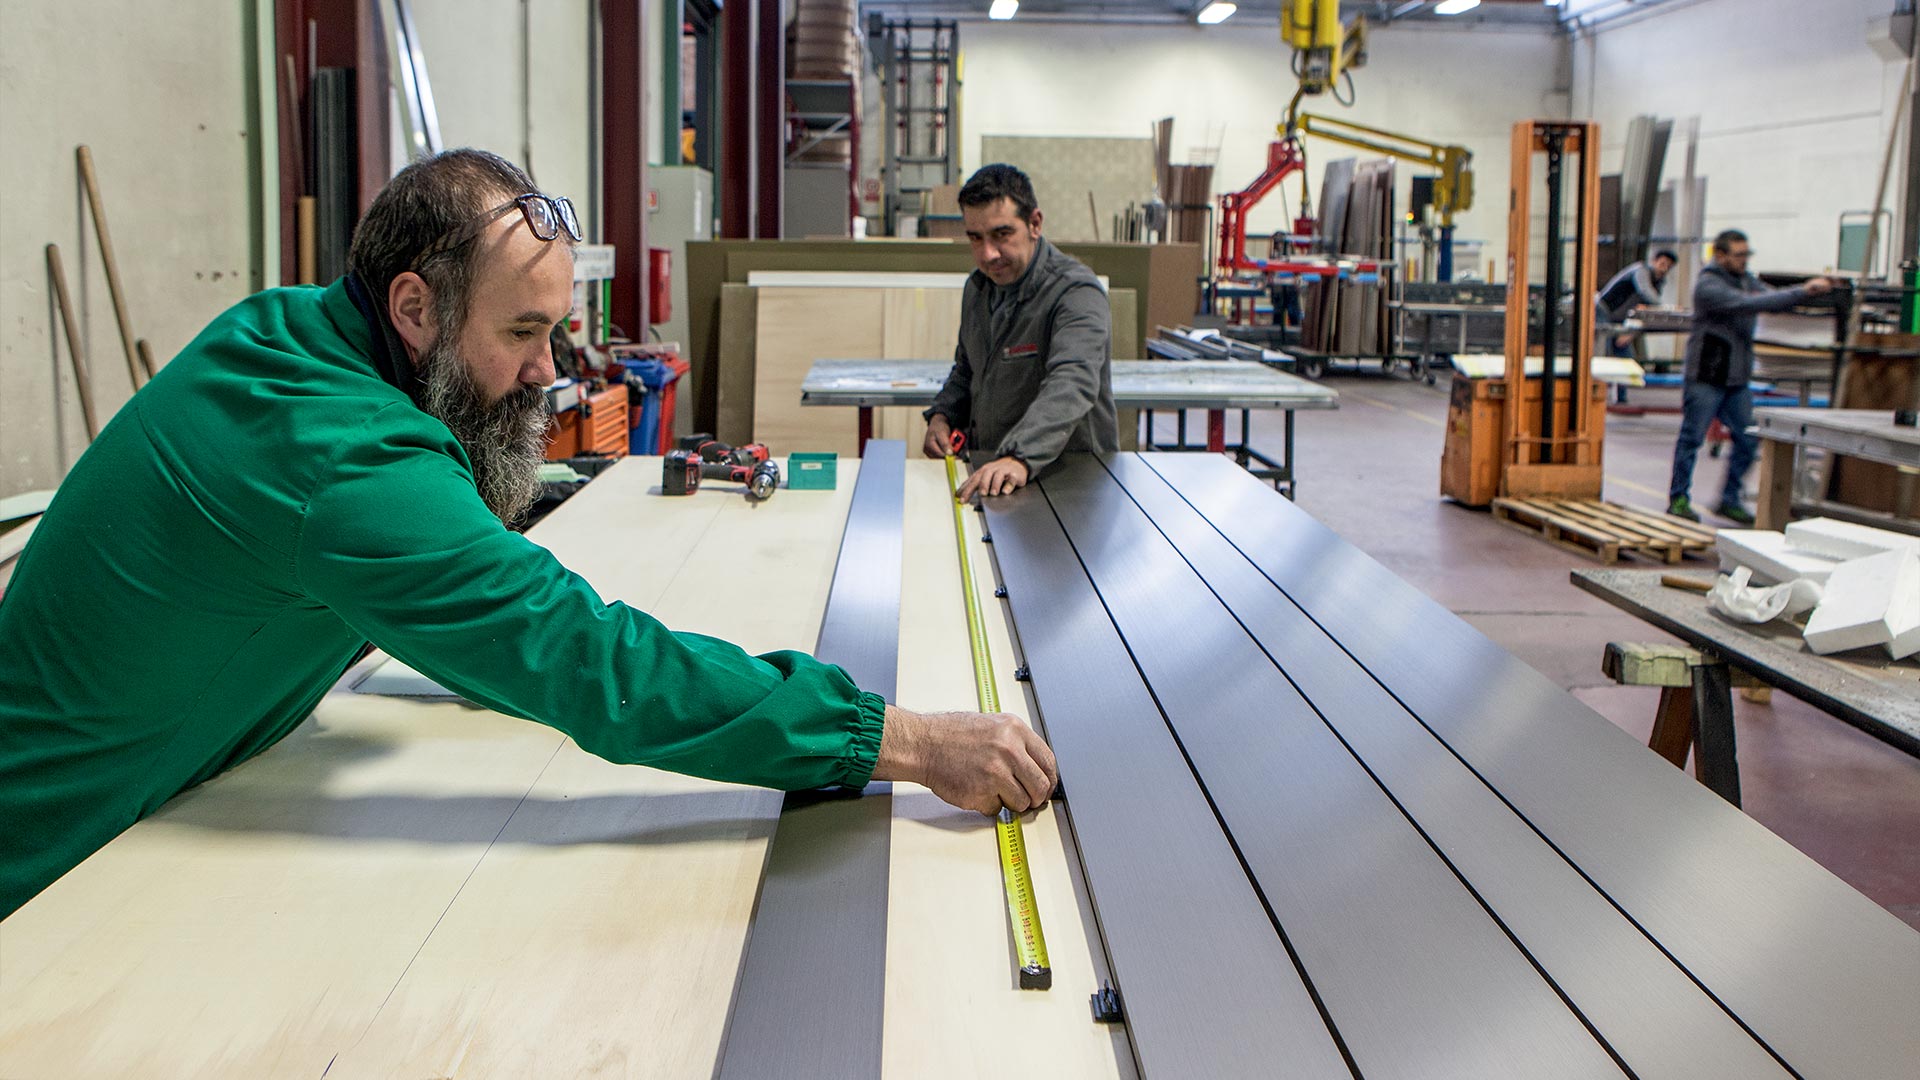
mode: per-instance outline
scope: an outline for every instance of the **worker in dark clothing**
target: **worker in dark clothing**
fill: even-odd
[[[1110,303],[1096,276],[1082,263],[1060,252],[1041,236],[1042,218],[1028,177],[1010,165],[983,166],[961,189],[958,199],[977,268],[965,285],[955,363],[927,417],[926,455],[937,458],[950,453],[952,432],[965,431],[977,465],[960,492],[961,498],[1009,493],[1053,465],[1066,451],[1117,450],[1117,419],[1111,385]]]
[[[1297,279],[1293,274],[1273,273],[1269,279],[1270,297],[1273,309],[1273,326],[1298,330],[1303,326],[1303,311]],[[1289,245],[1288,234],[1283,230],[1273,232],[1270,244],[1270,260],[1277,262],[1288,258]]]
[[[549,426],[545,388],[555,380],[549,329],[568,318],[578,222],[568,201],[539,193],[523,170],[487,152],[457,149],[407,166],[373,201],[353,236],[347,275],[329,286],[266,289],[224,312],[129,401],[74,466],[23,553],[0,606],[0,920],[118,834],[181,792],[269,749],[300,725],[369,641],[476,704],[555,727],[599,757],[714,779],[796,789],[911,778],[952,803],[989,813],[1044,802],[1056,781],[1052,754],[1017,716],[907,711],[856,685],[844,670],[795,651],[754,656],[723,640],[671,630],[639,610],[603,597],[544,548],[509,527],[534,499]]]
[[[1795,288],[1771,290],[1747,269],[1752,251],[1745,233],[1728,229],[1713,239],[1713,263],[1702,272],[1695,286],[1693,325],[1685,354],[1683,416],[1674,458],[1667,513],[1694,521],[1700,520],[1689,499],[1695,457],[1711,421],[1717,417],[1731,433],[1733,448],[1717,514],[1740,525],[1751,525],[1755,518],[1742,502],[1744,476],[1755,456],[1757,440],[1750,432],[1752,403],[1749,384],[1753,368],[1753,339],[1758,313],[1784,310],[1831,291],[1831,281],[1818,276]]]
[[[1611,278],[1596,296],[1597,322],[1619,325],[1641,306],[1658,306],[1666,279],[1677,262],[1677,254],[1668,250],[1659,250],[1649,260],[1637,261],[1623,268]],[[1632,334],[1608,335],[1608,355],[1619,357],[1632,357]]]

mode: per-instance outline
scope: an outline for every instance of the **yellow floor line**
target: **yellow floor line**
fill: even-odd
[[[1399,411],[1431,425],[1445,427],[1445,421],[1414,410],[1349,390],[1343,390],[1340,395],[1344,398],[1352,398],[1389,411]]]
[[[1640,493],[1656,497],[1664,497],[1666,493],[1655,488],[1620,477],[1608,476],[1605,482],[1610,485],[1618,485]]]

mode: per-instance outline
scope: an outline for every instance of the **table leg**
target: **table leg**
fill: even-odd
[[[1761,444],[1758,503],[1756,517],[1756,528],[1768,530],[1781,531],[1790,519],[1794,478],[1795,446],[1791,443],[1762,437]]]
[[[1291,500],[1297,498],[1297,475],[1293,467],[1294,447],[1294,411],[1290,409],[1283,409],[1284,428],[1283,449],[1283,467],[1286,473],[1286,495]]]
[[[861,406],[858,410],[858,452],[863,457],[866,445],[872,436],[872,408],[868,406]]]
[[[1689,687],[1662,687],[1653,728],[1647,746],[1677,767],[1684,768],[1692,742],[1693,690]]]
[[[1224,409],[1208,409],[1207,414],[1207,451],[1213,453],[1220,453],[1225,451],[1224,418]]]
[[[1692,711],[1696,777],[1703,784],[1737,807],[1741,805],[1741,798],[1731,700],[1731,671],[1723,661],[1702,664],[1693,668]]]

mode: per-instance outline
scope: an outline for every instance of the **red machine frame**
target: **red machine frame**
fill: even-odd
[[[1253,259],[1246,254],[1246,214],[1288,177],[1305,169],[1306,158],[1297,136],[1290,136],[1270,143],[1265,170],[1249,185],[1240,191],[1222,194],[1219,198],[1220,211],[1218,269],[1226,276],[1242,273],[1288,273],[1305,276],[1336,277],[1346,273],[1373,274],[1379,272],[1380,260],[1358,259],[1345,266],[1328,262],[1304,262],[1281,259]],[[1308,236],[1317,230],[1312,218],[1303,215],[1294,222],[1295,233]]]

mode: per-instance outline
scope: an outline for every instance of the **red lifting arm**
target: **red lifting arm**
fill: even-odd
[[[1288,138],[1270,143],[1266,168],[1249,186],[1238,192],[1220,195],[1220,242],[1218,267],[1227,274],[1242,270],[1255,271],[1266,269],[1265,264],[1249,259],[1246,254],[1246,214],[1287,177],[1304,168],[1304,156],[1296,138]]]

